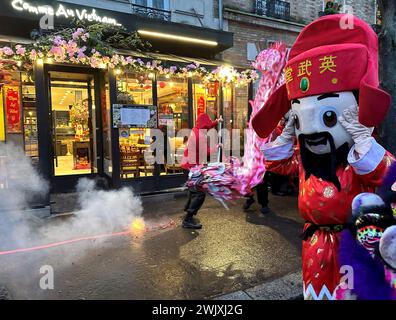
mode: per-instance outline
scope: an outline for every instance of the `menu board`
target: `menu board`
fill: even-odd
[[[133,105],[117,104],[113,104],[113,127],[116,128],[157,128],[157,107],[149,105]]]

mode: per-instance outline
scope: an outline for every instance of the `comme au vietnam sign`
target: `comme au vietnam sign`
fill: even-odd
[[[101,23],[106,24],[117,26],[122,26],[116,19],[106,16],[99,15],[94,8],[85,8],[83,7],[79,9],[69,7],[64,4],[57,4],[56,6],[46,5],[38,5],[28,1],[20,0],[12,0],[11,4],[14,10],[30,14],[34,14],[38,16],[42,16],[46,15],[60,18],[71,19],[77,19],[82,21],[91,22]]]

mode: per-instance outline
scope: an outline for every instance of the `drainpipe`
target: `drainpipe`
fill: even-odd
[[[218,8],[219,24],[219,29],[222,30],[223,30],[223,0],[218,0]]]
[[[377,12],[378,8],[377,5],[377,1],[375,0],[374,3],[374,25],[378,24],[377,23]]]

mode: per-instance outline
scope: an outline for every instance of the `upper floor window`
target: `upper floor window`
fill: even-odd
[[[132,4],[133,13],[142,16],[150,18],[168,21],[172,20],[171,19],[171,14],[169,0],[134,0],[134,4]]]
[[[169,0],[136,0],[133,2],[137,5],[148,7],[165,10],[169,10],[170,6]]]
[[[256,0],[256,14],[274,18],[286,20],[290,20],[290,3],[285,1],[275,0]]]

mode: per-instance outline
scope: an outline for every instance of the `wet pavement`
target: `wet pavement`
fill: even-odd
[[[279,197],[270,195],[270,206],[273,212],[265,216],[260,213],[256,204],[246,213],[241,210],[243,200],[238,201],[226,211],[216,200],[208,198],[198,215],[200,221],[204,227],[198,231],[187,230],[179,227],[185,196],[172,197],[168,195],[148,198],[144,199],[144,218],[154,223],[158,221],[176,221],[175,225],[165,229],[147,232],[138,238],[125,235],[120,235],[98,240],[92,240],[30,252],[0,255],[0,286],[6,287],[13,299],[207,299],[256,286],[268,281],[277,279],[300,270],[300,256],[301,244],[299,236],[303,222],[297,213],[297,197]],[[46,267],[40,271],[43,266],[51,266],[54,272],[54,289],[44,290],[40,289],[40,280],[45,274]],[[53,219],[45,220],[41,219],[42,223],[52,223]],[[0,245],[0,249],[5,250],[4,246]]]

